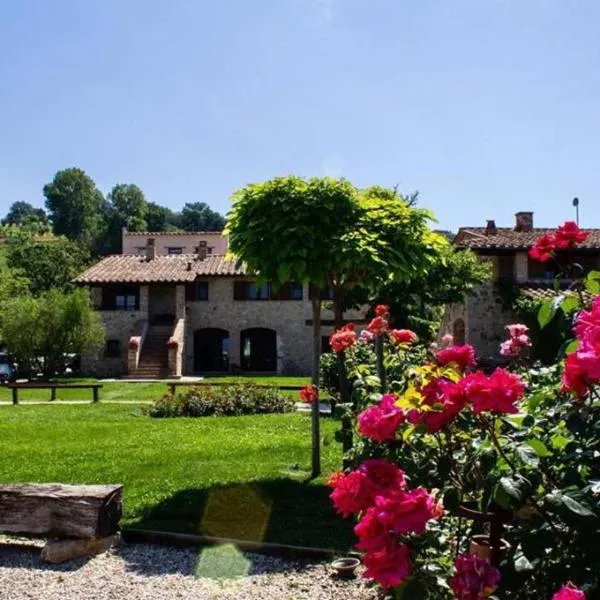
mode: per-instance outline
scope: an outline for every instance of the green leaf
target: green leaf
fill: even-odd
[[[560,306],[561,310],[568,315],[580,309],[581,307],[579,298],[575,295],[570,295],[565,297]]]
[[[561,499],[562,503],[568,510],[577,515],[583,517],[595,517],[595,514],[585,506],[572,498],[566,495],[562,495]]]
[[[547,457],[552,456],[552,453],[541,440],[537,439],[527,440],[526,443],[534,450],[538,457]]]
[[[514,568],[517,573],[521,573],[531,571],[534,569],[533,565],[529,561],[526,556],[521,553],[514,561]]]
[[[585,280],[585,284],[586,290],[590,293],[595,295],[600,293],[600,271],[592,271],[588,273],[588,274]]]
[[[520,502],[524,501],[530,490],[530,482],[522,476],[517,475],[510,477],[501,477],[499,484],[503,491],[510,497]]]
[[[553,299],[544,301],[539,310],[537,316],[540,327],[543,328],[551,321],[554,316],[558,307],[553,303]]]
[[[520,460],[525,464],[532,467],[537,467],[539,464],[539,457],[533,448],[527,445],[522,444],[516,447],[516,453]]]
[[[565,354],[570,354],[574,352],[578,349],[579,345],[579,340],[575,339],[573,340],[572,340],[566,345],[565,350]]]

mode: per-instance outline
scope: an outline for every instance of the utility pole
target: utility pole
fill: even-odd
[[[576,214],[576,222],[578,226],[579,224],[579,199],[576,197],[574,197],[572,203],[575,208]]]

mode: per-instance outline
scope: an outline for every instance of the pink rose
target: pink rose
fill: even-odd
[[[568,583],[553,595],[552,600],[585,600],[586,596],[584,592],[580,590],[570,583]]]
[[[383,395],[379,404],[373,405],[369,407],[359,414],[358,419],[358,431],[364,437],[380,443],[394,440],[396,436],[396,432],[400,424],[405,421],[405,416],[403,410],[395,405],[397,399],[394,395],[388,394]]]
[[[385,588],[400,586],[410,574],[411,563],[410,558],[410,551],[407,546],[399,544],[393,540],[389,540],[386,545],[375,551],[367,552],[363,557],[363,562],[366,568],[363,577],[372,579]]]

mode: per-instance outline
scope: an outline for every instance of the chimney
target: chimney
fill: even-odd
[[[496,235],[497,233],[497,228],[495,222],[495,220],[487,220],[486,229],[485,231],[486,235]]]
[[[155,239],[153,238],[148,238],[147,240],[146,253],[146,259],[147,261],[151,261],[155,259],[156,257],[156,252]]]
[[[515,225],[515,231],[520,232],[531,232],[533,229],[533,212],[522,211],[524,212],[517,212],[515,216],[516,220]]]
[[[200,241],[198,245],[197,251],[198,255],[198,260],[205,260],[207,256],[207,242],[205,241]]]

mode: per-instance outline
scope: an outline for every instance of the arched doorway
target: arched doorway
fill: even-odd
[[[453,325],[453,343],[456,345],[461,345],[465,344],[466,340],[465,324],[463,319],[457,319]]]
[[[204,328],[195,331],[194,338],[194,369],[197,372],[214,371],[229,371],[229,331],[218,328]]]
[[[243,370],[250,371],[260,371],[277,372],[277,349],[276,334],[275,330],[264,328],[251,328],[242,331],[240,339],[240,348],[241,366]]]

